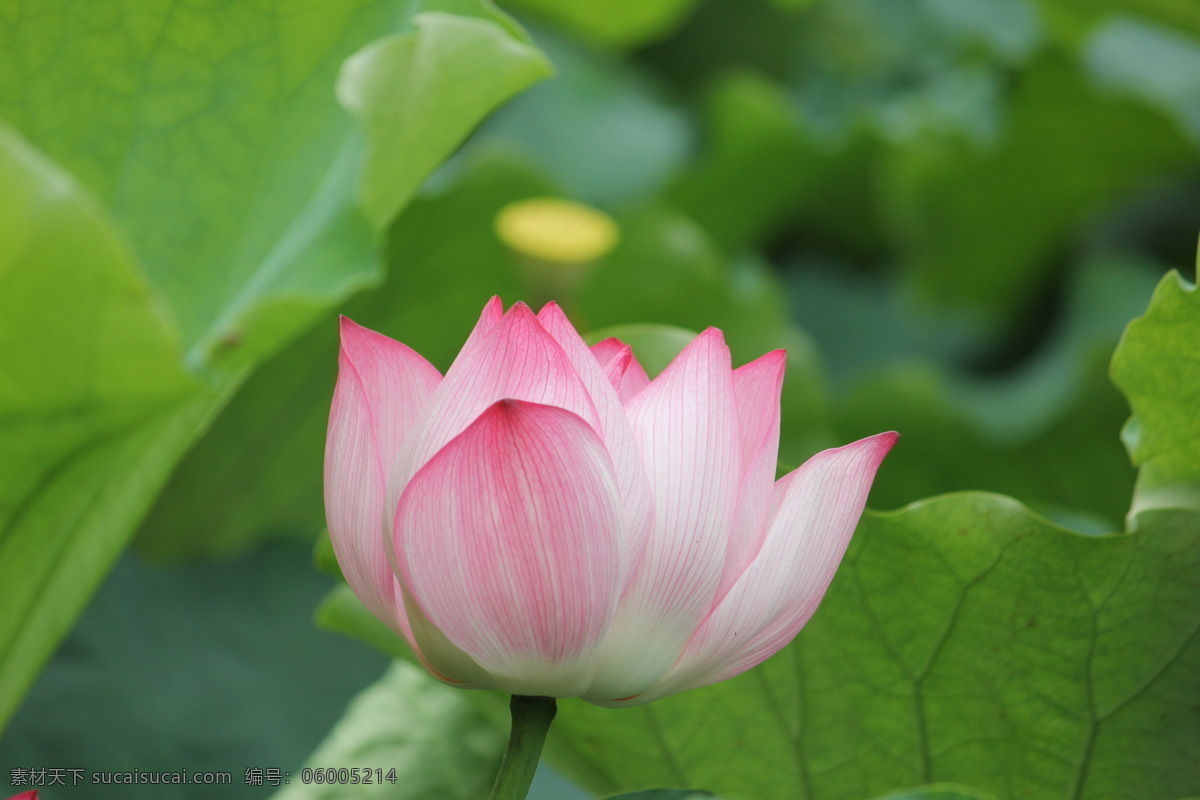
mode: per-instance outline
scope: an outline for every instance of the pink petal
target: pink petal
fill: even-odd
[[[734,524],[726,553],[724,571],[715,599],[720,600],[758,553],[766,534],[778,457],[780,414],[780,399],[786,362],[786,351],[775,350],[733,371],[733,387],[737,408],[742,468],[742,478]]]
[[[720,331],[710,328],[694,339],[653,383],[635,397],[626,409],[646,468],[654,502],[654,527],[646,553],[622,601],[597,672],[597,684],[587,697],[622,697],[646,690],[668,669],[710,607],[720,578],[741,475],[741,459],[729,352]]]
[[[341,318],[341,346],[338,377],[331,410],[325,454],[325,504],[331,541],[347,582],[370,611],[398,631],[404,627],[397,617],[393,575],[385,551],[386,525],[390,523],[391,510],[385,510],[387,473],[418,415],[442,378],[435,368],[407,346]]]
[[[601,372],[615,392],[619,395],[623,378],[633,359],[632,347],[625,345],[613,358],[600,365]]]
[[[623,374],[619,393],[623,403],[627,404],[649,384],[650,380],[644,368],[634,355],[631,359],[628,367]]]
[[[597,430],[612,460],[621,493],[625,535],[629,538],[628,551],[635,562],[641,559],[652,522],[652,502],[645,470],[627,417],[619,397],[597,360],[558,305],[550,302],[538,313],[538,319],[544,328],[559,344],[592,398],[600,423]],[[627,354],[616,353],[608,364],[630,363],[631,351]],[[630,577],[632,564],[622,564],[622,575]]]
[[[815,611],[833,577],[864,508],[876,470],[899,436],[891,431],[817,454],[776,484],[776,509],[761,551],[696,633],[664,682],[638,699],[640,703],[671,693],[724,680],[757,665],[789,643]]]
[[[442,447],[464,430],[491,405],[500,399],[516,399],[563,408],[581,417],[597,430],[601,427],[591,396],[557,341],[547,333],[527,306],[519,302],[484,334],[469,339],[430,400],[395,464],[389,484],[389,498],[395,503],[409,479]]]
[[[619,492],[610,459],[592,427],[575,414],[556,407],[504,399],[491,406],[459,436],[439,451],[410,482],[400,501],[394,524],[394,548],[402,581],[417,606],[446,639],[491,675],[495,686],[514,693],[561,696],[579,695],[590,682],[595,650],[610,623],[618,594],[622,543]],[[422,638],[421,631],[414,629],[423,651],[437,653]]]
[[[606,367],[613,359],[629,350],[629,346],[618,339],[614,337],[609,337],[591,346],[590,349],[601,367]]]
[[[608,338],[590,348],[598,363],[602,372],[615,391],[619,392],[623,376],[629,366],[633,356],[631,347],[614,338]]]
[[[485,305],[463,348],[472,345],[488,333],[494,325],[498,323],[504,316],[503,304],[499,296],[492,296]]]
[[[644,368],[632,353],[632,349],[615,337],[611,337],[594,344],[591,349],[612,384],[617,390],[622,403],[626,404],[650,382]],[[628,352],[628,362],[622,361]]]

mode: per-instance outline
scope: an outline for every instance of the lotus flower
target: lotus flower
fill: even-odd
[[[342,318],[339,373],[327,436],[324,495],[332,543],[347,582],[370,611],[404,637],[432,675],[455,686],[497,688],[519,695],[581,698],[603,706],[631,705],[730,678],[758,664],[787,644],[813,614],[835,571],[865,505],[876,469],[898,436],[888,432],[818,454],[779,481],[775,479],[785,353],[779,349],[735,370],[721,331],[711,327],[696,337],[656,379],[650,381],[628,346],[612,338],[588,348],[559,307],[551,303],[536,314],[519,302],[508,311],[493,297],[445,377],[409,347]]]

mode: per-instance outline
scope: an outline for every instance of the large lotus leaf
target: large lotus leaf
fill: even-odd
[[[127,246],[93,198],[7,127],[0,127],[0,352],[0,590],[0,725],[5,721],[54,644],[61,638],[124,542],[128,528],[115,521],[140,518],[187,443],[194,437],[220,399],[183,371],[177,337],[148,290]]]
[[[262,10],[235,4],[210,17],[205,10],[148,3],[122,9],[110,4],[7,4],[0,36],[0,112],[76,174],[82,185],[5,128],[0,138],[3,293],[0,297],[4,387],[0,392],[5,450],[0,529],[0,720],[5,720],[40,665],[101,579],[182,452],[242,378],[246,364],[373,274],[378,226],[486,111],[546,71],[545,61],[494,8],[455,1],[470,14],[418,14],[416,29],[385,40],[357,56],[338,87],[363,127],[337,105],[333,84],[343,57],[372,36],[401,28],[420,6],[327,4],[318,8]],[[397,116],[390,105],[404,89],[422,100],[417,118]],[[464,83],[458,92],[439,91],[448,73]],[[478,94],[466,87],[472,74],[481,76]],[[419,58],[396,56],[414,48]]]
[[[574,701],[562,702],[551,746],[555,761],[586,785],[603,792],[648,785],[693,786],[769,800],[860,798],[880,794],[895,786],[936,781],[960,781],[1003,797],[1168,800],[1195,792],[1200,783],[1200,722],[1194,712],[1200,656],[1200,516],[1184,512],[1148,512],[1136,534],[1094,538],[1059,529],[1006,497],[962,493],[920,503],[899,512],[867,515],[820,611],[792,645],[761,667],[726,683],[618,712]]]
[[[1176,273],[1163,278],[1145,315],[1131,323],[1112,361],[1112,377],[1126,395],[1134,412],[1123,434],[1134,461],[1140,466],[1133,514],[1148,508],[1174,507],[1200,509],[1200,422],[1196,414],[1200,397],[1200,295]]]
[[[1200,163],[1200,159],[1170,120],[1136,100],[1117,98],[1094,87],[1072,64],[1048,56],[1034,63],[1012,87],[999,141],[991,145],[938,142],[911,146],[897,156],[890,171],[891,208],[911,285],[924,302],[963,311],[992,324],[1027,306],[1029,293],[1043,285],[1059,251],[1069,244],[1071,232],[1085,217],[1167,171]],[[1051,163],[1053,180],[1046,180],[1047,165]]]
[[[239,2],[218,7],[181,6],[162,0],[125,7],[110,3],[76,5],[60,0],[48,3],[14,3],[0,32],[0,113],[90,188],[123,228],[143,263],[151,285],[165,297],[193,367],[218,359],[244,359],[270,350],[334,299],[379,278],[374,224],[384,223],[420,181],[491,107],[549,72],[544,58],[513,31],[506,19],[476,2],[416,3],[357,0],[266,8]],[[380,40],[348,63],[337,91],[363,127],[340,107],[333,91],[343,60],[374,39],[414,24],[418,28]],[[417,13],[445,7],[475,14]]]

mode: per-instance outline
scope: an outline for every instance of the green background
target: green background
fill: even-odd
[[[505,700],[492,692],[458,692],[431,681],[339,582],[323,541],[321,463],[341,313],[409,344],[444,370],[488,297],[546,299],[491,227],[511,201],[550,194],[595,204],[616,218],[622,239],[561,302],[581,330],[626,337],[655,370],[696,330],[721,326],[739,363],[787,347],[780,467],[789,470],[820,449],[893,428],[904,435],[881,469],[862,523],[822,608],[795,642],[760,667],[725,683],[623,711],[562,702],[533,797],[575,800],[660,789],[631,797],[757,799],[989,798],[1175,800],[1200,795],[1200,302],[1192,284],[1200,206],[1200,17],[1189,0],[656,0],[563,3],[465,0],[212,3],[0,0],[0,769],[0,795],[17,769],[230,770],[233,787],[133,787],[125,797],[481,798],[504,746]],[[303,765],[395,767],[398,782],[372,787],[245,785],[248,767],[298,773]],[[111,797],[112,786],[43,787],[43,798]]]

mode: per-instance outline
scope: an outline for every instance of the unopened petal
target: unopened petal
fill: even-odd
[[[615,338],[609,337],[588,348],[596,360],[602,372],[613,388],[619,394],[622,378],[632,359],[632,348]]]
[[[742,474],[736,513],[726,553],[724,569],[715,600],[720,600],[758,553],[766,534],[776,473],[780,427],[780,398],[786,361],[786,351],[776,350],[735,370],[733,374],[733,387],[737,410]]]
[[[518,303],[485,333],[468,341],[432,397],[396,462],[389,481],[389,500],[396,502],[408,481],[438,450],[463,431],[489,407],[499,399],[516,399],[563,408],[577,415],[599,431],[599,418],[589,392],[559,344],[542,326],[526,305]]]
[[[761,551],[697,631],[685,652],[663,682],[637,700],[642,701],[727,679],[757,665],[789,643],[813,614],[832,579],[862,513],[876,470],[899,436],[894,433],[883,433],[845,446],[820,452],[777,484],[776,511]]]
[[[338,377],[328,427],[325,458],[325,505],[332,544],[348,584],[371,612],[398,631],[404,628],[397,617],[393,575],[386,556],[385,538],[392,511],[386,507],[387,474],[415,420],[442,378],[435,368],[407,346],[342,318]]]
[[[489,674],[497,687],[512,693],[566,697],[579,694],[591,683],[596,648],[610,625],[619,590],[622,538],[619,490],[610,460],[592,426],[575,414],[556,407],[504,399],[488,408],[459,436],[440,450],[414,477],[401,497],[393,527],[395,552],[403,585],[422,613],[445,638]],[[432,652],[421,639],[422,631],[413,627],[423,651]]]
[[[544,328],[559,344],[589,393],[599,418],[598,432],[611,458],[620,488],[624,524],[623,529],[628,540],[627,551],[633,561],[640,560],[651,525],[652,505],[649,482],[629,422],[619,396],[595,357],[558,305],[550,302],[538,313],[538,319]],[[631,351],[626,354],[616,353],[611,363],[624,361],[627,366],[632,356]],[[622,575],[628,577],[632,564],[622,564]]]
[[[615,337],[609,337],[597,343],[590,348],[600,363],[611,383],[617,391],[622,403],[627,405],[630,400],[650,383],[646,371],[632,352],[632,348]]]
[[[627,410],[650,483],[654,505],[654,524],[647,549],[621,602],[612,631],[605,645],[595,687],[587,698],[636,695],[657,681],[672,663],[710,607],[722,573],[727,540],[734,513],[741,470],[729,351],[719,330],[708,329],[687,346],[658,378],[634,398]]]
[[[625,344],[615,337],[609,337],[598,342],[590,347],[592,353],[601,367],[606,367],[613,359],[629,350],[629,345]]]

